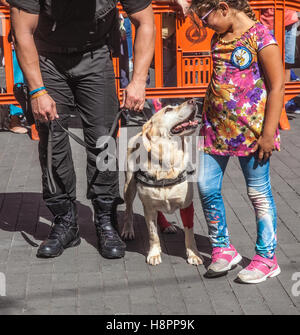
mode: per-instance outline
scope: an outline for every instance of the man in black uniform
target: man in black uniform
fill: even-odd
[[[47,206],[54,215],[54,224],[47,239],[39,246],[37,257],[57,257],[67,248],[78,245],[80,241],[75,201],[76,197],[76,179],[68,135],[53,121],[56,117],[67,128],[70,114],[76,106],[81,118],[85,142],[88,146],[87,153],[87,198],[91,199],[94,209],[94,218],[99,245],[99,250],[102,256],[108,258],[119,258],[124,256],[126,246],[119,236],[116,229],[116,207],[119,199],[118,178],[118,171],[99,171],[96,166],[97,151],[93,150],[99,137],[108,134],[119,108],[119,104],[116,93],[110,45],[120,41],[113,37],[113,32],[118,29],[117,0],[91,0],[87,1],[77,0],[8,0],[11,10],[12,32],[18,59],[29,86],[32,108],[37,124],[40,138],[39,151],[42,173],[43,197]],[[126,89],[123,101],[123,107],[139,112],[143,109],[145,98],[145,88],[148,69],[153,58],[155,39],[155,28],[151,0],[121,0],[122,5],[136,28],[135,51],[135,62],[132,80]],[[50,126],[51,130],[52,171],[54,182],[53,190],[49,185],[47,169],[47,152]]]

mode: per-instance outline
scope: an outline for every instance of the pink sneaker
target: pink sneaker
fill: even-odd
[[[212,257],[212,261],[208,268],[206,275],[206,276],[210,277],[214,277],[219,276],[225,274],[230,270],[242,260],[242,256],[237,252],[233,245],[229,245],[231,246],[228,248],[223,248],[217,247],[213,248]]]
[[[281,271],[275,256],[271,259],[265,258],[258,255],[255,255],[250,264],[244,269],[239,272],[237,278],[240,282],[247,283],[252,283],[256,284],[265,281],[269,277],[274,277],[280,274]]]

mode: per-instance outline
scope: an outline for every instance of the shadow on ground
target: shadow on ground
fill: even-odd
[[[184,229],[180,228],[178,224],[176,224],[177,232],[176,234],[166,234],[159,232],[160,241],[161,243],[162,253],[181,258],[186,260],[186,253],[185,242]],[[144,216],[138,214],[134,214],[134,225],[135,239],[131,241],[127,241],[127,252],[136,252],[142,254],[146,257],[149,249],[149,237],[147,227],[145,221]],[[210,258],[206,257],[203,253],[207,254],[211,254],[211,248],[209,238],[201,235],[195,234],[195,239],[197,247],[199,251],[202,255],[204,259],[204,265],[207,266],[210,262]],[[120,229],[122,229],[122,225],[124,212],[119,210],[118,214],[118,218]]]
[[[14,232],[23,232],[28,235],[29,240],[27,242],[31,241],[38,244],[48,236],[50,229],[50,224],[52,217],[50,212],[43,203],[42,195],[39,193],[0,193],[0,229],[2,230]],[[94,247],[97,248],[97,242],[95,228],[93,222],[93,214],[91,208],[77,201],[76,203],[78,208],[80,231],[81,237]]]
[[[26,233],[22,235],[26,242],[34,246],[38,245],[48,236],[50,229],[50,223],[52,218],[50,213],[43,203],[42,195],[39,193],[0,193],[0,229],[6,231]],[[141,254],[146,257],[149,247],[149,241],[148,232],[144,217],[138,214],[134,214],[134,219],[135,239],[131,241],[126,241],[127,247],[127,252],[132,252]],[[97,240],[95,228],[93,222],[93,213],[90,207],[77,201],[78,214],[81,238],[97,250]],[[165,234],[159,233],[161,242],[162,252],[182,259],[186,259],[184,236],[184,230],[177,226],[177,234]],[[208,238],[195,233],[195,238],[198,249],[202,255],[211,253],[211,249]],[[119,230],[122,231],[124,211],[118,209],[118,214]],[[205,265],[209,262],[209,258],[204,256]]]

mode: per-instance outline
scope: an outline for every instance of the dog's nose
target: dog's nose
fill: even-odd
[[[188,102],[188,104],[195,105],[196,105],[196,99],[190,99]]]

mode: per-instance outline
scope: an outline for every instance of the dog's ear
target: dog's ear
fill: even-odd
[[[142,129],[142,138],[145,149],[146,147],[147,152],[150,152],[151,150],[151,139],[152,121],[150,120],[146,123],[145,123]]]

